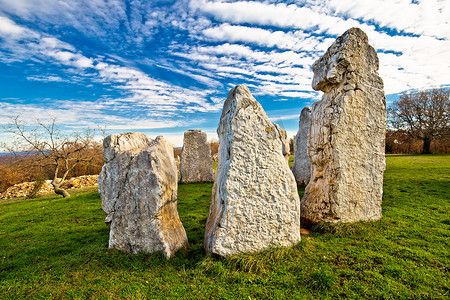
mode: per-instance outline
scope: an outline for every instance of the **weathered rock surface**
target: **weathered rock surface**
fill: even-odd
[[[280,133],[280,137],[282,145],[282,153],[285,159],[287,164],[289,165],[290,154],[289,149],[290,151],[289,143],[287,137],[287,131],[282,129],[281,128],[278,124],[274,123],[273,122],[274,127],[275,125],[277,129]]]
[[[248,88],[243,85],[238,85],[230,91],[224,105],[217,131],[220,143],[219,148],[219,160],[213,189],[209,215],[206,225],[205,236],[205,249],[209,254],[213,253],[223,256],[228,256],[240,253],[258,251],[272,247],[293,245],[300,241],[300,204],[294,177],[287,164],[282,152],[282,136],[278,127],[271,123],[262,107],[251,94]]]
[[[302,109],[299,119],[299,128],[297,133],[294,139],[294,161],[292,167],[292,171],[296,180],[297,184],[306,186],[309,182],[311,174],[311,165],[309,157],[307,152],[308,136],[309,131],[311,123],[311,109],[308,105]]]
[[[177,208],[177,171],[173,154],[173,146],[160,135],[154,141],[142,133],[126,133],[110,135],[103,140],[103,154],[105,163],[99,176],[98,182],[100,195],[102,199],[102,207],[107,215],[105,221],[110,227],[109,247],[134,254],[142,252],[150,253],[162,250],[167,257],[172,256],[178,249],[187,245],[187,237],[178,215]]]
[[[183,147],[180,166],[180,181],[184,183],[203,182],[214,182],[214,176],[212,168],[211,149],[207,139],[207,134],[197,129],[192,129],[185,132],[184,135]]]
[[[312,85],[315,90],[322,90],[324,94],[322,100],[313,104],[311,118],[311,126],[308,145],[308,152],[312,166],[311,178],[301,203],[302,222],[308,223],[329,222],[353,222],[363,220],[376,220],[381,218],[382,212],[383,173],[385,169],[385,152],[386,106],[382,80],[378,74],[378,59],[375,49],[369,45],[367,35],[357,27],[347,31],[333,43],[321,59],[315,62],[313,66],[314,76]]]
[[[63,183],[61,187],[64,189],[70,189],[88,187],[97,185],[98,181],[98,175],[82,175],[82,176],[70,178]]]

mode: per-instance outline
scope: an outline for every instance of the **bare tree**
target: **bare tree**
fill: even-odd
[[[217,154],[218,153],[219,145],[219,141],[215,140],[211,140],[209,143],[211,151],[211,156],[213,156]]]
[[[431,153],[430,148],[431,143],[434,139],[448,135],[450,131],[450,102],[449,100],[450,90],[445,88],[440,88],[428,90],[403,93],[398,101],[394,101],[392,105],[388,110],[391,125],[398,130],[403,130],[412,137],[423,141],[423,146],[422,153],[426,154]]]
[[[71,195],[61,187],[69,174],[79,163],[83,162],[87,163],[91,162],[96,155],[99,155],[98,144],[94,139],[94,135],[95,131],[88,129],[81,133],[74,133],[69,137],[62,134],[54,118],[48,124],[38,121],[31,125],[26,124],[20,121],[18,117],[14,117],[11,124],[8,128],[9,132],[15,135],[16,138],[12,145],[2,145],[17,158],[19,158],[23,161],[27,161],[34,166],[42,168],[50,167],[53,173],[51,183],[54,189],[55,193],[61,195],[65,198]],[[25,160],[31,156],[32,159]],[[62,176],[59,179],[58,175]]]

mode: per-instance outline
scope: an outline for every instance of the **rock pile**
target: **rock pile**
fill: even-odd
[[[301,203],[302,222],[313,223],[324,222],[353,222],[363,220],[378,220],[382,214],[381,208],[383,185],[383,174],[385,167],[385,152],[386,106],[382,80],[378,74],[378,59],[375,49],[368,44],[367,34],[356,27],[347,31],[334,42],[323,56],[313,64],[314,75],[312,85],[315,90],[322,90],[324,94],[322,100],[313,104],[311,116],[311,126],[308,145],[308,152],[312,166],[311,178]]]
[[[148,253],[162,251],[167,257],[171,257],[176,251],[187,244],[187,237],[178,215],[177,208],[177,170],[173,154],[173,146],[160,135],[154,141],[142,133],[126,133],[110,135],[103,140],[103,154],[105,163],[99,176],[99,192],[102,199],[102,207],[107,215],[105,221],[110,226],[109,247],[133,254],[144,252]]]
[[[184,133],[183,147],[180,166],[180,182],[186,183],[201,182],[210,182],[214,181],[214,176],[212,168],[211,151],[210,146],[207,140],[207,134],[197,129],[191,129]]]
[[[85,175],[77,177],[76,177],[66,180],[61,187],[64,189],[82,188],[85,187],[94,186],[98,184],[98,175]]]
[[[311,123],[311,108],[306,105],[301,112],[299,119],[299,128],[297,133],[294,138],[294,161],[292,167],[292,171],[296,180],[297,184],[306,186],[309,182],[311,174],[311,165],[309,157],[307,153],[308,135]]]
[[[35,182],[24,182],[10,187],[4,192],[0,196],[1,199],[7,199],[19,197],[27,197],[34,187]],[[76,177],[68,179],[62,186],[63,189],[70,189],[88,187],[97,185],[98,175],[84,175],[82,176]],[[37,194],[41,195],[54,193],[53,187],[51,184],[51,180],[46,180]]]
[[[240,253],[258,251],[272,247],[293,245],[300,241],[300,203],[294,177],[287,164],[282,152],[283,136],[278,127],[271,123],[263,109],[251,94],[248,88],[243,85],[238,85],[230,91],[224,105],[217,131],[220,140],[219,149],[219,160],[213,189],[209,215],[206,225],[205,234],[205,249],[209,254],[213,253],[223,256],[228,256]]]
[[[19,197],[24,197],[28,196],[33,189],[35,184],[35,182],[22,182],[24,183],[16,184],[10,187],[0,195],[1,200],[2,199],[7,199]],[[49,180],[44,182],[41,188],[38,193],[39,195],[48,194],[54,192],[53,187],[50,183],[50,181]]]

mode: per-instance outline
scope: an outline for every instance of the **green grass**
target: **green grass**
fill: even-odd
[[[319,225],[295,247],[274,249],[254,254],[241,255],[225,259],[205,256],[203,246],[204,226],[208,213],[212,184],[179,184],[179,215],[187,231],[189,246],[167,261],[161,254],[130,255],[114,250],[107,249],[109,231],[105,224],[99,196],[95,189],[71,191],[72,197],[66,199],[50,196],[29,200],[12,199],[0,202],[0,299],[41,298],[50,299],[208,299],[213,298],[234,299],[289,298],[312,299],[360,298],[375,299],[399,298],[404,299],[450,299],[450,155],[405,156],[393,155],[387,157],[382,221],[346,225]]]

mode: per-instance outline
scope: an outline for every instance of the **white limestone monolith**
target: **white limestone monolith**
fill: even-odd
[[[289,165],[290,154],[289,149],[290,151],[289,143],[287,137],[287,131],[281,128],[278,124],[274,123],[273,123],[274,125],[280,133],[281,136],[282,148],[281,150],[284,157],[287,165]]]
[[[205,249],[208,254],[214,253],[223,256],[227,256],[247,252],[254,252],[273,247],[294,245],[300,241],[300,204],[295,179],[287,164],[283,154],[283,138],[278,126],[271,123],[262,107],[251,94],[248,88],[243,85],[238,85],[230,91],[224,105],[217,131],[219,139],[219,160],[212,195],[209,216],[207,220],[205,232]]]
[[[291,169],[293,173],[296,180],[297,184],[306,186],[309,182],[311,174],[311,165],[309,157],[307,152],[308,136],[309,131],[311,123],[311,109],[308,105],[302,109],[299,119],[299,128],[297,133],[294,138],[294,159],[293,164]]]
[[[173,154],[173,147],[164,137],[158,136],[154,141],[142,133],[112,134],[103,140],[103,150],[104,162],[98,181],[98,188],[102,201],[102,207],[107,215],[105,221],[110,228],[109,241],[109,247],[133,254],[162,251],[167,258],[171,257],[177,250],[187,245],[187,237],[178,215],[177,208],[177,170]]]
[[[347,31],[334,42],[323,56],[313,64],[314,77],[312,85],[315,90],[322,90],[324,94],[322,100],[313,104],[311,116],[311,126],[308,144],[308,152],[312,166],[312,174],[301,203],[302,222],[312,224],[323,222],[350,222],[381,219],[382,213],[383,173],[385,169],[385,149],[386,105],[382,80],[378,74],[378,59],[375,49],[369,45],[367,36],[361,29],[353,28]]]
[[[180,181],[184,183],[205,182],[214,182],[214,176],[212,168],[211,149],[207,139],[207,134],[198,129],[190,129],[184,133],[183,149],[180,164]]]

